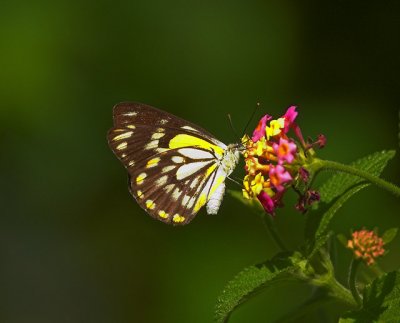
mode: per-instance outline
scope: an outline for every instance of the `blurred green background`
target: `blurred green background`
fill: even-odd
[[[0,12],[1,171],[0,274],[0,321],[10,323],[43,322],[212,322],[215,299],[228,280],[244,267],[267,259],[277,251],[258,218],[228,196],[217,216],[207,216],[203,210],[189,226],[175,229],[152,219],[134,202],[127,190],[126,172],[107,146],[106,133],[112,125],[112,106],[119,101],[134,100],[161,108],[201,125],[227,143],[235,140],[225,116],[230,113],[237,128],[242,130],[257,101],[262,103],[262,113],[280,116],[291,103],[299,106],[299,122],[306,136],[327,135],[328,144],[319,157],[348,162],[378,150],[398,148],[398,130],[400,50],[400,2],[333,1],[329,2],[197,1],[41,1],[2,1]],[[338,214],[332,225],[335,231],[347,234],[351,228],[379,226],[383,230],[400,224],[400,200],[371,186],[353,198]],[[235,312],[230,322],[272,322],[308,297],[309,289],[288,284],[264,293]],[[291,247],[301,244],[304,217],[293,209],[293,195],[289,194],[285,208],[278,211],[276,223]],[[392,244],[391,251],[380,263],[386,271],[400,267],[398,237]],[[398,155],[382,175],[399,185],[400,171]],[[350,254],[339,247],[338,277],[344,282]]]

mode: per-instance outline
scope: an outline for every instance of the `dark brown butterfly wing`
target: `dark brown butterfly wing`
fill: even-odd
[[[215,189],[215,181],[217,177],[221,178],[219,163],[223,156],[226,146],[203,129],[189,122],[163,111],[150,106],[137,103],[122,103],[114,106],[114,127],[108,132],[108,141],[111,148],[127,169],[130,179],[130,191],[142,208],[153,217],[166,223],[177,224],[186,224],[190,222],[199,210],[209,199],[211,189]]]

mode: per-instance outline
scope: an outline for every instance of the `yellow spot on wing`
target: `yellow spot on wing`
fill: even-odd
[[[179,215],[180,214],[175,214],[173,217],[173,222],[178,223],[180,223],[184,221],[185,219],[184,217]]]
[[[171,166],[166,166],[162,168],[162,173],[164,173],[168,172],[172,170],[177,166],[173,165],[169,165]]]
[[[136,182],[138,185],[143,183],[144,179],[148,176],[147,175],[146,173],[142,173],[138,175],[136,179]]]
[[[153,133],[151,137],[152,140],[154,140],[162,138],[165,134],[166,133],[160,132],[155,132],[157,133]]]
[[[202,193],[198,199],[194,207],[194,212],[200,211],[199,210],[206,202],[206,194],[204,193]]]
[[[144,147],[146,150],[153,149],[157,148],[159,144],[159,140],[153,140],[151,141]]]
[[[155,208],[155,204],[154,201],[150,200],[147,200],[145,204],[146,204],[146,208],[150,209],[151,210]]]
[[[160,217],[165,219],[168,218],[169,214],[162,210],[161,209],[158,213],[158,214]]]
[[[157,148],[154,150],[158,153],[162,153],[169,150],[170,149],[162,148]]]
[[[162,176],[155,181],[155,184],[158,186],[162,186],[166,184],[168,180],[168,175],[163,175],[165,176]]]
[[[158,157],[151,159],[147,162],[146,167],[147,168],[153,167],[157,166],[157,165],[160,160],[160,158]]]
[[[116,141],[129,138],[129,136],[130,138],[133,132],[131,131],[127,131],[129,132],[126,132],[122,134],[118,135],[113,138],[113,141]]]
[[[213,151],[221,156],[223,155],[224,151],[224,149],[216,145],[209,143],[209,142],[197,137],[185,134],[179,134],[170,140],[169,144],[169,148],[173,149],[178,148],[197,146],[210,151]]]
[[[169,184],[167,185],[163,188],[167,193],[170,193],[175,186],[174,184]]]
[[[178,199],[182,193],[182,191],[178,189],[180,188],[176,187],[174,191],[172,193],[172,197],[174,200],[178,200]]]
[[[144,196],[142,191],[140,190],[138,190],[137,193],[137,195],[139,198],[143,198]]]
[[[127,142],[123,142],[119,144],[116,148],[118,150],[122,150],[126,148],[127,146]]]

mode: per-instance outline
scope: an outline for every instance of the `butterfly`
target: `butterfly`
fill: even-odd
[[[111,149],[126,168],[129,176],[129,191],[143,209],[152,217],[165,223],[176,225],[184,225],[189,223],[205,204],[208,214],[216,214],[221,204],[225,189],[225,180],[232,172],[238,163],[241,145],[237,144],[225,145],[205,130],[198,126],[171,114],[145,104],[130,102],[123,102],[114,106],[113,111],[114,127],[108,131],[108,142]]]

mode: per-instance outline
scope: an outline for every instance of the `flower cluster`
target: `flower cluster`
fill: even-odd
[[[304,182],[308,182],[308,171],[302,167],[307,151],[312,149],[312,145],[317,145],[322,148],[326,142],[325,137],[321,134],[315,143],[310,144],[305,142],[300,129],[295,121],[297,117],[298,113],[295,106],[290,106],[282,117],[274,120],[269,114],[262,117],[253,133],[251,138],[246,135],[242,138],[242,142],[245,147],[244,155],[246,175],[243,181],[243,196],[248,199],[257,198],[260,202],[267,213],[274,215],[275,209],[282,204],[281,200],[288,187],[292,186],[293,182],[297,179]],[[300,196],[299,203],[296,207],[301,211],[305,211],[306,207],[319,199],[318,193],[314,191],[308,191]],[[289,137],[287,133],[291,130],[295,133],[296,139]]]
[[[357,231],[352,234],[352,239],[348,240],[347,247],[353,250],[356,259],[361,259],[368,265],[374,264],[376,258],[383,255],[385,251],[383,247],[384,243],[382,238],[378,237],[379,236],[372,231],[368,231],[364,229],[363,230]]]

